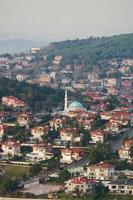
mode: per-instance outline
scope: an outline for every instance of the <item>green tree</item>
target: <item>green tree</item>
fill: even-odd
[[[62,184],[65,180],[66,182],[70,177],[71,175],[69,171],[67,170],[61,170],[59,173],[59,180]]]
[[[130,155],[133,160],[133,146],[131,146],[130,151]]]
[[[110,145],[98,143],[96,147],[92,147],[89,152],[89,158],[93,164],[94,163],[100,162],[105,160],[109,160],[113,158],[114,158],[115,155],[114,154],[112,149]]]
[[[95,187],[93,191],[93,196],[94,200],[103,200],[103,199],[105,195],[108,191],[108,189],[101,183],[103,182],[99,182],[99,183],[95,185]]]
[[[8,192],[12,192],[16,190],[18,186],[18,184],[17,180],[11,180],[7,178],[3,180],[0,184],[0,191],[4,193]]]
[[[31,165],[30,170],[29,170],[31,174],[32,176],[33,174],[33,176],[38,174],[38,173],[42,171],[42,169],[41,165],[37,163],[38,164],[35,164]]]

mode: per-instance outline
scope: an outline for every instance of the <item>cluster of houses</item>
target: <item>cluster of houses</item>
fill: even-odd
[[[82,175],[74,177],[65,182],[65,190],[66,194],[71,194],[75,195],[79,194],[81,195],[85,195],[93,191],[95,187],[98,183],[102,183],[104,186],[108,188],[110,193],[115,194],[124,195],[133,195],[133,179],[120,179],[117,177],[116,176],[115,166],[112,165],[105,162],[101,162],[96,164],[91,164],[87,166],[85,171],[80,174]]]
[[[66,90],[64,102],[64,111],[57,111],[54,117],[44,124],[38,123],[36,122],[34,114],[28,111],[26,102],[13,96],[6,96],[1,98],[1,105],[4,107],[12,108],[12,111],[0,111],[0,160],[4,161],[15,157],[16,156],[25,156],[22,160],[26,163],[36,163],[44,160],[48,160],[54,158],[54,148],[58,148],[59,152],[59,161],[61,166],[70,165],[73,163],[77,163],[87,156],[83,147],[86,147],[84,134],[88,134],[87,147],[93,145],[94,148],[97,143],[108,143],[109,140],[121,134],[133,126],[133,96],[130,91],[132,90],[133,82],[133,75],[131,71],[131,67],[133,64],[126,60],[121,63],[114,62],[108,63],[110,66],[110,70],[100,71],[99,69],[86,73],[80,78],[77,72],[81,70],[85,66],[81,65],[79,66],[66,65],[62,68],[59,67],[63,57],[58,55],[53,58],[52,64],[49,68],[49,72],[40,73],[39,66],[35,74],[31,77],[25,73],[18,73],[13,75],[19,81],[25,81],[29,82],[56,88],[60,87]],[[85,166],[81,173],[75,175],[65,182],[65,190],[66,194],[73,193],[78,193],[85,195],[91,192],[100,181],[109,189],[110,193],[117,194],[133,195],[133,183],[132,179],[119,179],[116,173],[115,166],[105,162],[102,162]],[[133,161],[132,153],[133,143],[133,138],[124,140],[122,145],[118,150],[118,155],[120,160],[125,160],[131,164]],[[14,58],[15,65],[15,69],[19,71],[26,67],[32,67],[34,57],[41,49],[32,49],[31,53],[27,56]],[[67,95],[67,90],[75,91],[81,91],[84,99],[89,105],[87,109],[78,101],[69,102]],[[17,126],[24,131],[21,134],[29,133],[27,141],[21,142],[14,139],[14,137],[9,134],[10,130]],[[119,104],[114,108],[109,109],[110,104],[109,100],[110,94],[118,100]],[[8,65],[11,71],[9,58],[4,59],[0,58],[0,65]],[[22,146],[31,146],[31,151],[24,155],[22,152]],[[58,133],[56,138],[49,142],[47,140],[51,132],[54,133],[54,132]],[[97,127],[93,127],[97,119],[104,125]],[[11,118],[16,119],[12,122],[9,122]],[[120,72],[120,76],[115,76]]]
[[[25,131],[30,131],[30,136],[28,139],[27,143],[29,142],[35,144],[45,143],[44,139],[48,136],[50,131],[54,131],[58,132],[58,137],[53,140],[53,145],[60,147],[60,151],[61,157],[60,162],[63,163],[69,164],[75,161],[79,160],[84,157],[84,153],[82,149],[82,142],[84,139],[84,132],[79,128],[83,127],[87,134],[90,135],[90,139],[87,143],[95,144],[99,142],[102,143],[106,142],[111,136],[115,135],[119,135],[123,129],[128,128],[132,124],[133,120],[133,114],[129,111],[122,109],[125,107],[118,107],[110,111],[98,111],[91,110],[87,111],[87,110],[80,102],[74,101],[68,105],[67,90],[65,93],[64,106],[64,110],[59,112],[57,116],[55,116],[51,119],[44,125],[39,125],[33,126],[33,123],[35,119],[33,114],[28,112],[19,112],[15,117],[16,120],[13,125],[8,122],[9,113],[5,112],[0,112],[0,139],[3,143],[3,137],[7,135],[7,140],[12,138],[8,137],[8,132],[12,126],[16,126],[17,125],[21,128],[25,127]],[[26,103],[19,99],[12,96],[2,97],[2,105],[9,107],[16,107],[18,108],[25,107]],[[119,154],[121,159],[125,158],[131,160],[130,155],[130,149],[131,145],[126,144],[119,150]],[[33,152],[31,152],[31,155],[27,154],[29,160],[39,161],[40,155],[41,150],[41,146],[38,147],[39,151],[35,151],[33,147]],[[104,124],[100,129],[99,127],[94,130],[92,128],[98,114],[99,113],[99,119],[104,120]],[[51,155],[51,151],[44,146],[45,152],[41,153],[45,156],[41,156],[45,159],[49,158],[51,156],[46,155],[46,152]],[[97,93],[94,96],[93,92],[88,94],[94,97],[92,98],[101,98],[102,96]],[[76,120],[76,124],[73,128],[70,124],[72,120]],[[2,144],[2,150],[4,153],[5,149]],[[17,155],[21,153],[16,150]],[[9,153],[10,154],[15,155],[15,153]],[[33,128],[30,128],[31,124]],[[65,147],[70,146],[67,148]]]
[[[26,103],[24,101],[17,98],[13,96],[4,96],[6,97],[2,97],[2,105],[4,105],[10,107],[10,106],[15,107],[22,107],[26,106]]]
[[[19,81],[26,81],[34,84],[35,83],[41,86],[45,85],[54,88],[67,88],[74,91],[80,90],[85,91],[96,92],[100,92],[104,90],[106,95],[117,95],[121,92],[121,88],[127,88],[127,87],[131,89],[133,85],[133,80],[132,67],[133,59],[124,59],[120,61],[118,60],[112,60],[106,61],[106,67],[92,66],[92,70],[87,72],[83,69],[87,67],[84,63],[79,65],[70,63],[68,64],[64,64],[62,69],[62,64],[63,56],[59,54],[55,55],[49,62],[49,56],[43,54],[43,50],[39,48],[32,48],[31,51],[21,55],[11,55],[8,57],[1,56],[0,61],[0,66],[3,70],[3,76],[11,78],[15,78]],[[49,64],[48,69],[50,70],[45,70],[44,65],[44,61],[47,61]],[[32,74],[27,73],[27,67],[33,70]],[[94,99],[98,99],[99,97],[95,94],[90,96]],[[35,65],[37,66],[35,69]]]

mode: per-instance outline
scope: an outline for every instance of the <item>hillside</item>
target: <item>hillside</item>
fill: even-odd
[[[25,82],[19,82],[15,80],[12,80],[4,78],[0,78],[0,98],[4,96],[9,96],[9,95],[17,97],[25,101],[31,107],[34,112],[40,112],[44,110],[49,111],[56,107],[61,103],[62,105],[64,97],[64,92],[61,90],[57,90],[50,88],[44,87],[40,87],[36,85],[29,84]]]
[[[52,43],[50,47],[44,52],[46,53],[47,52],[49,56],[49,58],[53,57],[55,55],[59,54],[63,55],[63,59],[62,64],[68,64],[72,63],[83,64],[81,63],[90,64],[96,64],[100,61],[105,59],[120,58],[133,58],[133,33],[129,33],[131,34],[124,34],[115,36],[107,37],[101,37],[95,38],[91,37],[87,39],[83,39],[79,40],[80,39],[74,40],[70,40],[59,42]]]

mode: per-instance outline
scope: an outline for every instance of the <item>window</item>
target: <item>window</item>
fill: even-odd
[[[114,185],[113,184],[112,189],[115,189],[117,187]]]
[[[129,194],[133,194],[132,191],[129,191]]]
[[[122,184],[122,186],[120,186],[120,189],[124,189],[125,188]]]
[[[123,194],[126,192],[124,190],[120,190],[120,193]]]

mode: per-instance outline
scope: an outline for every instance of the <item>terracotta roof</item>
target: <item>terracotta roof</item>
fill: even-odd
[[[97,182],[93,179],[88,179],[84,177],[76,177],[70,180],[72,182],[70,183],[77,184],[89,183],[93,183]]]
[[[107,163],[101,162],[99,163],[88,166],[88,168],[102,168],[106,169],[111,168],[114,166],[112,165]]]
[[[1,144],[8,146],[13,146],[11,147],[16,146],[20,146],[22,144],[18,141],[8,140],[9,141],[5,141],[5,142]]]
[[[82,153],[83,152],[82,149],[78,148],[64,148],[66,149],[61,149],[62,152],[66,152],[75,153]]]

